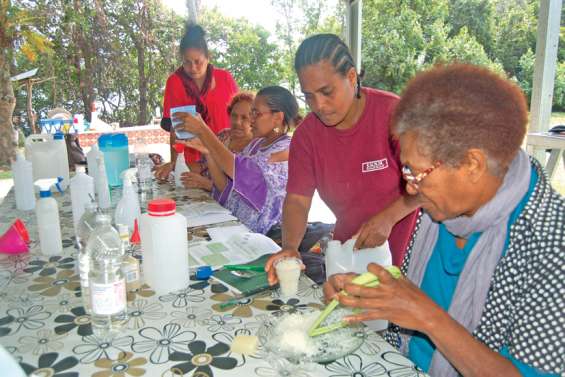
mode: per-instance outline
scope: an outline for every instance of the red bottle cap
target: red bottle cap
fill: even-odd
[[[175,143],[174,146],[175,151],[180,154],[180,153],[184,153],[185,145],[180,143]]]
[[[161,198],[159,199],[154,199],[148,203],[148,213],[150,216],[154,216],[158,217],[163,216],[170,216],[176,213],[176,203],[174,200],[167,198]]]

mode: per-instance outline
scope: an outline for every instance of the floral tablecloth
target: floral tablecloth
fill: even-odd
[[[21,212],[16,210],[13,189],[0,205],[0,235],[4,232],[17,217],[24,221],[32,239],[30,253],[16,256],[0,255],[0,342],[13,356],[28,374],[58,377],[83,376],[103,377],[116,376],[173,376],[184,375],[197,377],[216,376],[336,376],[424,376],[412,364],[375,333],[362,333],[365,342],[356,352],[329,364],[296,365],[259,350],[256,355],[248,357],[230,352],[230,344],[237,334],[254,335],[265,319],[289,312],[298,312],[321,306],[322,288],[305,277],[301,278],[298,297],[282,299],[277,290],[266,292],[259,296],[239,300],[236,306],[219,307],[221,303],[234,298],[227,288],[213,281],[191,281],[191,285],[180,291],[158,297],[146,284],[136,291],[128,293],[128,319],[121,333],[113,338],[101,338],[93,335],[89,316],[81,304],[79,277],[75,270],[75,252],[70,197],[68,193],[55,196],[59,204],[64,250],[62,256],[41,256],[34,212]],[[202,191],[188,190],[176,191],[167,184],[155,186],[151,197],[142,197],[142,206],[152,197],[173,197],[179,206],[195,200],[210,200]],[[206,235],[199,229],[190,231],[190,237],[198,238]],[[120,194],[119,190],[112,190],[112,199],[115,204]]]

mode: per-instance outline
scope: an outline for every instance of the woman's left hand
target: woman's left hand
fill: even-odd
[[[343,286],[348,295],[338,295],[339,302],[346,306],[365,309],[364,312],[346,317],[346,321],[355,322],[378,319],[385,319],[402,327],[426,333],[428,326],[444,311],[432,301],[426,294],[404,277],[396,279],[385,269],[378,265],[371,263],[367,269],[378,277],[379,283],[378,287],[370,288],[348,283]]]
[[[189,113],[183,112],[178,112],[174,114],[173,119],[182,123],[175,126],[174,129],[176,130],[189,132],[199,137],[202,132],[207,126],[199,114],[193,115]]]
[[[366,248],[372,248],[383,244],[389,237],[394,225],[389,215],[384,210],[375,215],[369,220],[362,225],[357,234],[352,237],[357,239],[354,246],[355,250]]]

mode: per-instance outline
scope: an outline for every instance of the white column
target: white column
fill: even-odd
[[[357,72],[360,72],[361,66],[362,26],[362,0],[346,0],[347,3],[346,8],[346,41],[352,53],[353,58],[355,62]]]

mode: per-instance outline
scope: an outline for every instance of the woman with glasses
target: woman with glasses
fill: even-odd
[[[230,100],[238,90],[237,85],[229,72],[215,67],[209,62],[210,56],[205,36],[205,32],[200,25],[188,24],[184,35],[180,43],[180,50],[182,61],[182,66],[169,76],[165,88],[163,116],[161,123],[161,127],[170,133],[171,155],[171,162],[162,165],[155,170],[155,174],[158,179],[167,179],[175,164],[177,154],[173,147],[176,140],[175,132],[171,132],[171,109],[182,106],[193,105],[211,130],[216,134],[230,126],[229,117],[226,110]],[[200,167],[197,162],[200,157],[199,152],[191,148],[186,148],[184,152],[186,162],[192,172],[200,172]]]
[[[206,157],[210,174],[214,185],[213,196],[219,203],[231,210],[234,215],[254,232],[266,234],[280,222],[288,174],[288,150],[290,143],[290,138],[287,134],[291,127],[295,127],[300,121],[296,99],[288,90],[279,86],[272,86],[261,89],[256,95],[251,112],[251,127],[254,138],[239,154],[234,154],[223,144],[206,124],[200,116],[195,116],[185,113],[179,113],[175,115],[182,124],[176,128],[193,133],[198,137],[197,141],[188,141],[187,144],[199,149]]]
[[[289,180],[284,208],[283,231],[283,250],[271,258],[266,266],[272,285],[277,281],[272,264],[279,258],[286,256],[300,257],[299,245],[304,235],[308,215],[315,189],[337,217],[333,238],[344,242],[356,235],[356,248],[374,247],[382,244],[388,239],[395,265],[400,263],[414,225],[417,199],[405,195],[400,168],[398,143],[392,138],[388,128],[392,110],[398,101],[398,97],[391,93],[362,87],[349,49],[340,38],[332,34],[320,34],[309,37],[302,42],[295,55],[295,67],[305,99],[311,111],[293,135],[289,161]],[[307,266],[307,271],[317,266]]]
[[[378,276],[380,283],[375,289],[350,285],[351,275],[334,275],[324,287],[325,298],[333,298],[343,287],[349,296],[338,295],[341,304],[365,310],[346,319],[353,322],[372,319],[385,319],[393,323],[387,334],[387,340],[396,346],[420,368],[434,376],[556,376],[565,373],[563,346],[565,302],[565,199],[554,190],[540,164],[521,149],[528,123],[528,112],[524,95],[514,83],[485,69],[469,65],[456,64],[448,66],[439,66],[416,76],[407,86],[393,116],[393,130],[399,137],[407,193],[421,196],[422,213],[402,267],[405,277],[395,279],[383,268],[370,263],[368,270]]]
[[[249,143],[253,138],[253,134],[251,128],[251,112],[254,98],[254,94],[247,92],[239,92],[233,97],[228,106],[227,110],[230,120],[230,128],[220,131],[217,135],[218,139],[233,153],[240,153]],[[205,155],[202,155],[199,161],[200,169],[200,173],[192,172],[183,173],[181,179],[185,187],[203,189],[210,192],[214,186],[210,176]]]

